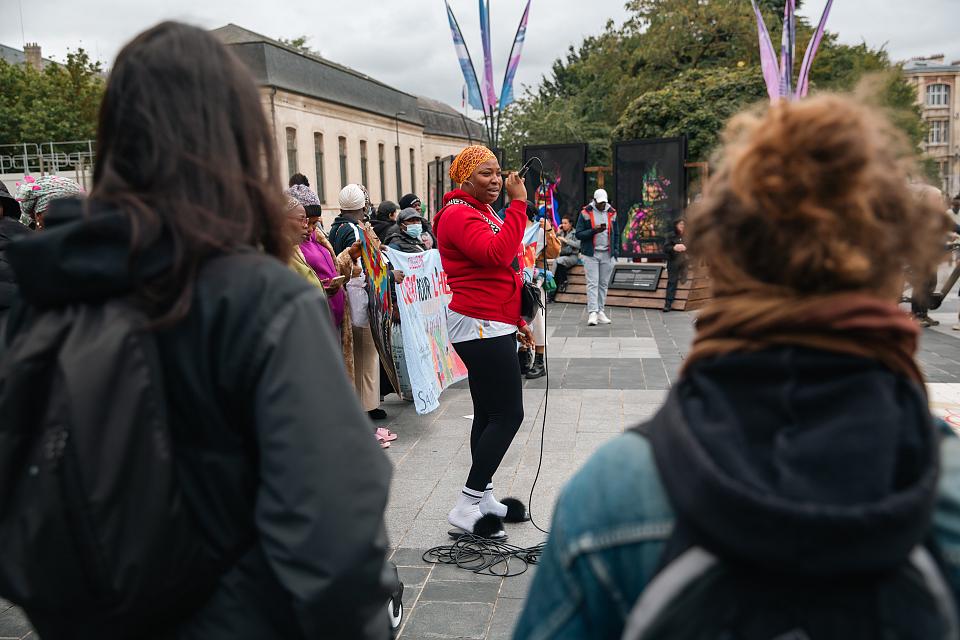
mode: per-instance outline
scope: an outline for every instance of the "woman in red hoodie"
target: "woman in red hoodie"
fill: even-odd
[[[444,195],[444,206],[436,217],[434,228],[439,250],[452,294],[448,312],[448,328],[451,342],[467,368],[474,413],[471,435],[472,466],[456,506],[448,513],[448,521],[458,528],[484,537],[501,538],[506,536],[501,522],[527,520],[525,505],[514,499],[498,500],[494,497],[492,479],[523,420],[522,382],[517,355],[517,339],[533,347],[532,331],[521,318],[521,291],[523,279],[521,268],[522,237],[526,226],[526,190],[522,180],[513,172],[506,177],[505,186],[510,203],[502,221],[490,206],[498,197],[504,183],[496,156],[488,148],[478,145],[464,148],[450,167],[450,179],[461,187]]]

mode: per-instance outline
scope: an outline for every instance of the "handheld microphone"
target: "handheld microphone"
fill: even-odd
[[[529,170],[533,161],[537,159],[536,157],[533,157],[527,161],[521,168],[518,173],[519,178],[523,179]]]

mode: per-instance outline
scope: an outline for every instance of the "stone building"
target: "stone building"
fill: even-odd
[[[335,215],[339,190],[346,184],[359,182],[367,186],[374,204],[384,200],[396,200],[405,193],[414,192],[426,199],[427,163],[458,153],[465,146],[483,137],[483,127],[444,103],[404,92],[349,68],[286,46],[279,42],[232,24],[213,30],[251,70],[260,87],[264,108],[273,128],[285,181],[293,173],[304,173],[320,197],[328,217]]]
[[[922,146],[925,153],[937,162],[943,190],[949,197],[960,193],[960,94],[960,61],[946,63],[942,55],[911,60],[904,65],[904,72],[909,81],[916,87],[918,104],[922,107],[923,120],[929,125],[928,137]]]
[[[58,63],[42,57],[42,53],[40,45],[36,43],[27,43],[23,50],[18,49],[6,45],[0,44],[0,59],[10,64],[29,64],[40,72],[45,66]]]

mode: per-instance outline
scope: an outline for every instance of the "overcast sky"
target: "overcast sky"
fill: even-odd
[[[309,35],[309,45],[331,60],[344,64],[404,91],[441,99],[459,108],[463,81],[453,49],[442,0],[274,0],[270,2],[237,0],[167,0],[160,2],[137,0],[1,0],[0,43],[21,49],[23,41],[40,43],[45,57],[62,59],[68,50],[81,46],[108,64],[123,44],[141,30],[163,19],[179,19],[211,29],[231,22],[274,38]],[[943,52],[949,60],[960,59],[960,0],[836,0],[827,26],[845,42],[855,44],[864,40],[873,47],[885,44],[894,60]],[[520,94],[522,85],[536,85],[555,59],[587,35],[599,33],[610,18],[619,24],[625,17],[624,0],[533,0],[527,35],[515,91]],[[499,91],[505,62],[526,0],[491,0],[491,15],[495,81]],[[478,28],[477,3],[473,0],[450,0],[476,64],[482,57]],[[807,0],[801,13],[817,19],[827,0]],[[750,11],[748,0],[743,0],[744,11]]]

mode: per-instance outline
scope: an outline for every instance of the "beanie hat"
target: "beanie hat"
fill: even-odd
[[[285,194],[294,198],[304,207],[312,205],[320,206],[320,202],[316,193],[312,191],[309,187],[301,184],[297,184],[285,190]]]
[[[414,206],[420,204],[420,198],[416,195],[412,193],[407,194],[400,198],[399,203],[399,209],[415,208],[419,208],[419,206]]]

